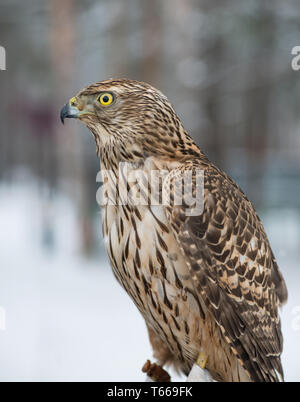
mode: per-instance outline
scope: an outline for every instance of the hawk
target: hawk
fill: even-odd
[[[287,289],[262,224],[252,205],[238,185],[221,170],[212,164],[187,133],[170,102],[160,91],[145,83],[126,79],[111,79],[88,86],[71,99],[61,110],[61,119],[77,118],[87,126],[94,136],[104,175],[102,190],[102,224],[104,240],[114,274],[144,317],[155,357],[159,365],[171,364],[187,375],[196,361],[206,368],[214,379],[220,381],[246,381],[273,382],[283,380],[283,371],[280,358],[283,342],[278,307],[287,300]],[[139,203],[127,196],[136,184],[124,178],[124,163],[131,173],[136,168],[143,174],[141,192],[152,189],[148,181],[153,172],[165,172],[164,180],[156,179],[158,196],[162,195],[165,187],[169,188],[169,202],[152,203],[148,192],[146,203]],[[174,202],[182,187],[183,177],[189,171],[191,196],[195,196],[198,182],[202,186],[203,204],[202,210],[192,214],[189,202]],[[198,181],[200,174],[204,180]]]

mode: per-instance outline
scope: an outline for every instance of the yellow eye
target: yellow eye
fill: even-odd
[[[108,106],[113,102],[114,98],[112,94],[110,93],[105,93],[101,94],[98,98],[99,103],[103,106]]]

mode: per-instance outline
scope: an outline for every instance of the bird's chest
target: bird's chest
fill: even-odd
[[[180,250],[170,229],[162,206],[141,206],[131,207],[127,205],[114,206],[108,205],[103,210],[103,232],[106,249],[110,259],[114,273],[118,280],[133,299],[140,311],[145,315],[156,315],[159,306],[163,305],[169,309],[173,308],[180,298],[185,297],[185,282],[189,277],[188,270]]]
[[[199,333],[201,329],[201,316],[204,320],[204,313],[203,308],[193,287],[188,268],[186,262],[170,227],[162,205],[121,205],[110,205],[109,199],[115,192],[108,184],[102,188],[107,200],[102,209],[102,216],[103,232],[106,249],[110,259],[113,271],[119,282],[131,297],[144,317],[148,325],[152,327],[169,346],[173,353],[183,360],[186,355],[195,357],[199,348]],[[120,193],[123,188],[119,188]]]
[[[206,309],[194,287],[186,261],[165,213],[165,207],[159,202],[143,202],[128,200],[128,193],[132,189],[132,185],[121,179],[123,172],[108,172],[102,187],[102,222],[104,241],[114,274],[119,282],[130,296],[144,317],[148,326],[152,328],[169,348],[172,354],[185,365],[183,370],[188,370],[198,355],[201,345],[209,342],[211,330],[205,325]],[[158,163],[151,160],[145,163],[143,172],[149,179],[149,174]],[[163,170],[166,166],[158,166],[159,171]],[[151,189],[157,186],[151,182]],[[169,171],[174,167],[167,166]],[[144,192],[147,186],[142,185]]]

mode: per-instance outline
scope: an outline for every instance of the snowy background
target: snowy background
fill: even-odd
[[[87,259],[81,256],[78,249],[78,231],[76,214],[71,202],[62,194],[57,194],[51,203],[39,195],[41,184],[27,177],[16,178],[14,186],[1,184],[0,189],[0,220],[2,229],[0,233],[1,255],[0,304],[2,308],[2,328],[4,308],[6,329],[0,331],[0,381],[134,381],[145,380],[140,367],[152,354],[143,320],[134,305],[113,277],[106,258],[100,256]],[[299,214],[281,210],[280,214],[273,213],[262,217],[289,288],[289,302],[283,309],[282,319],[284,339],[283,364],[287,381],[300,381],[300,306],[298,256],[293,244],[299,235]],[[45,211],[51,216],[53,227],[52,246],[48,239]]]

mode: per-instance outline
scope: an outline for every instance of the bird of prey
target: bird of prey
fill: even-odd
[[[77,118],[87,126],[94,136],[104,175],[102,190],[102,224],[105,243],[113,271],[117,279],[132,299],[145,319],[157,364],[161,366],[171,364],[187,375],[195,362],[206,368],[215,380],[234,382],[246,381],[273,382],[284,380],[280,356],[283,344],[278,307],[287,300],[287,289],[262,224],[252,205],[238,185],[221,170],[212,164],[187,133],[167,97],[147,83],[126,79],[111,79],[85,87],[61,109],[61,119]],[[176,202],[182,189],[185,173],[189,173],[191,200],[196,193],[198,185],[202,188],[203,207],[191,214],[193,204],[185,200]],[[130,193],[137,181],[126,179],[124,172],[124,165],[130,173],[137,169],[142,175],[139,196],[144,191],[147,202],[139,203]],[[163,178],[154,178],[160,202],[152,202],[150,179],[152,172],[164,172]],[[160,199],[166,187],[170,190],[164,203]]]

